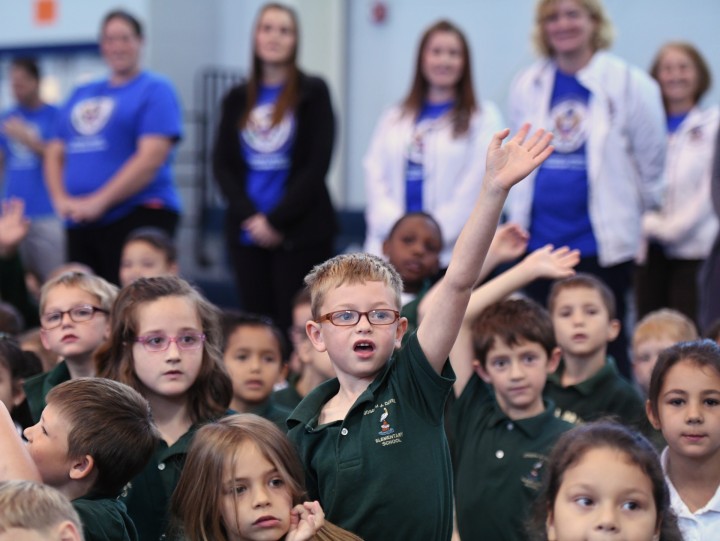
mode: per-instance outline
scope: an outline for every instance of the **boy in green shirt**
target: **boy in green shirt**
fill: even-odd
[[[146,400],[129,386],[103,378],[78,378],[54,387],[47,395],[47,404],[38,423],[24,431],[28,442],[26,447],[15,430],[6,408],[0,405],[0,441],[4,442],[4,452],[0,457],[0,480],[23,479],[44,483],[58,490],[71,501],[81,520],[86,541],[132,541],[138,539],[135,528],[118,497],[123,488],[144,466],[152,454],[159,437]]]
[[[422,539],[449,540],[452,532],[452,478],[450,458],[443,425],[443,408],[455,378],[447,360],[509,189],[547,158],[552,151],[550,136],[541,130],[525,141],[530,127],[526,125],[506,145],[500,146],[509,130],[495,134],[488,151],[487,170],[476,206],[457,241],[450,265],[432,300],[423,322],[395,356],[408,322],[400,316],[402,281],[396,271],[382,259],[362,253],[338,256],[315,268],[305,279],[311,291],[313,320],[306,323],[306,331],[316,350],[327,351],[338,375],[309,393],[288,419],[289,437],[296,444],[305,467],[309,496],[320,501],[328,519],[365,539],[376,541]]]

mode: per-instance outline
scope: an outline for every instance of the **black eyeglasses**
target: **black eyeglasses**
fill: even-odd
[[[361,312],[353,310],[346,310],[331,312],[321,316],[315,323],[320,323],[327,321],[336,326],[353,326],[357,324],[362,316],[366,316],[370,324],[375,325],[389,325],[395,322],[399,319],[400,315],[399,311],[388,309],[379,309],[366,312]]]
[[[91,320],[97,312],[108,314],[107,310],[90,305],[78,305],[69,310],[63,311],[50,312],[42,315],[40,319],[43,329],[50,330],[59,327],[62,323],[65,314],[68,314],[70,318],[73,322],[80,323]]]

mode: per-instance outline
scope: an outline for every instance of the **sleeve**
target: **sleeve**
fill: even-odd
[[[717,216],[720,217],[720,130],[719,128],[717,136],[714,153],[711,178],[711,193],[713,206]]]
[[[388,169],[388,135],[393,132],[394,125],[399,121],[397,109],[393,109],[384,113],[378,123],[372,136],[369,148],[363,160],[366,196],[366,210],[365,214],[367,227],[366,240],[366,250],[379,255],[381,251],[382,243],[397,219],[405,213],[404,201],[400,201],[391,193],[390,186],[397,179],[388,179],[386,173]]]
[[[170,83],[159,78],[149,86],[145,96],[138,127],[138,138],[147,135],[160,135],[167,136],[177,143],[182,137],[182,118],[179,100],[175,91]]]
[[[627,111],[626,128],[638,176],[639,190],[644,211],[658,208],[661,204],[664,185],[663,173],[665,161],[667,139],[661,95],[657,83],[648,76],[635,68],[629,68],[626,111]]]
[[[442,230],[445,246],[452,245],[457,238],[470,215],[477,199],[485,172],[487,149],[494,133],[502,129],[502,119],[499,111],[494,104],[486,103],[481,113],[482,117],[476,126],[471,127],[472,132],[467,135],[473,139],[468,143],[473,150],[468,156],[470,162],[466,163],[459,177],[453,183],[446,179],[439,179],[447,183],[448,188],[452,187],[452,196],[434,211],[434,216],[442,226]]]
[[[230,212],[239,219],[247,218],[256,212],[254,205],[246,193],[245,186],[245,167],[242,161],[238,131],[238,124],[244,105],[245,94],[242,87],[236,87],[229,92],[223,100],[216,140],[214,145],[212,159],[214,177],[221,191],[227,202]]]
[[[279,230],[286,230],[312,209],[319,194],[328,191],[325,184],[332,154],[335,134],[335,121],[328,88],[323,80],[315,77],[309,77],[304,80],[307,85],[307,97],[305,103],[301,102],[296,112],[298,125],[295,146],[292,156],[292,163],[285,193],[278,205],[267,216],[268,221]]]

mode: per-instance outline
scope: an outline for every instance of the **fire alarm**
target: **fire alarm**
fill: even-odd
[[[388,11],[386,2],[381,0],[377,0],[373,2],[371,9],[371,18],[372,22],[376,24],[380,24],[384,23],[387,17],[387,11]]]

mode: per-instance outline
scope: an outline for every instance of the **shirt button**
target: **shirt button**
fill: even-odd
[[[158,468],[161,472],[162,471],[165,469],[165,465],[164,463],[160,463],[158,466]]]
[[[495,454],[496,458],[501,459],[504,457],[504,451],[502,450],[497,450]]]
[[[508,422],[506,426],[507,430],[510,431],[514,429],[514,424],[512,422]]]
[[[349,431],[348,430],[347,428],[342,428],[341,432],[341,436],[342,435],[344,436],[347,435]]]

